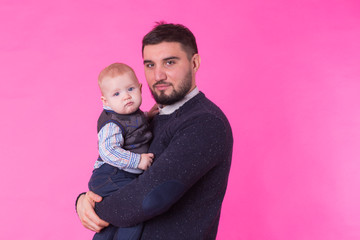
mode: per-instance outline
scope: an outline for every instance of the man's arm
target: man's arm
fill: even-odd
[[[177,202],[186,191],[210,170],[225,158],[225,154],[227,134],[227,130],[223,122],[219,119],[207,114],[189,123],[184,123],[182,129],[178,130],[171,140],[165,151],[161,155],[157,157],[153,165],[143,174],[126,186],[122,188],[96,205],[96,211],[101,218],[116,226],[123,227],[134,225],[152,218],[168,210],[173,204]]]

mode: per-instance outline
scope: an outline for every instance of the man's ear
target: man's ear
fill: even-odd
[[[196,72],[197,72],[200,66],[201,60],[200,56],[198,55],[200,54],[194,54],[192,58],[192,67],[195,73]]]
[[[103,105],[108,106],[108,102],[106,98],[103,96],[101,96],[101,100],[103,104]]]

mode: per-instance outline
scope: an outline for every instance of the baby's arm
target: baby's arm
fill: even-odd
[[[130,151],[126,150],[122,148],[124,144],[124,139],[120,127],[114,123],[110,122],[101,128],[98,135],[99,147],[99,154],[102,160],[110,165],[120,168],[120,169],[129,168],[135,169],[138,168],[140,163],[143,162],[140,169],[147,168],[146,166],[151,165],[151,164],[147,158],[143,160],[141,154],[134,153]]]

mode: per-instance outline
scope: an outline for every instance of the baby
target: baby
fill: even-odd
[[[92,175],[89,182],[89,189],[102,197],[106,197],[123,186],[129,183],[145,170],[149,168],[153,161],[154,155],[147,152],[152,135],[148,128],[148,121],[145,115],[139,108],[142,102],[141,91],[142,86],[139,82],[132,68],[122,63],[114,63],[102,70],[98,78],[98,83],[102,94],[101,98],[104,108],[98,120],[97,128],[98,134],[98,139],[99,157],[96,161]],[[97,240],[110,239],[139,239],[141,235],[143,224],[127,228],[118,228],[111,225],[100,232],[95,234],[93,239]],[[154,116],[158,111],[155,105],[148,114],[148,118]]]

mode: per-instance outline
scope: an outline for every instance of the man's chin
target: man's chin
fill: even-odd
[[[155,99],[162,100],[166,100],[170,98],[171,98],[171,94],[172,93],[168,94],[164,91],[155,91],[157,92],[153,92],[153,96]]]
[[[159,104],[166,105],[170,105],[175,103],[183,99],[185,97],[181,96],[166,96],[162,95],[164,96],[159,96],[155,98],[155,101]]]
[[[151,91],[153,96],[153,97],[158,104],[166,105],[170,105],[177,102],[181,100],[185,97],[186,94],[182,94],[173,90],[168,89],[166,90],[156,91]]]

